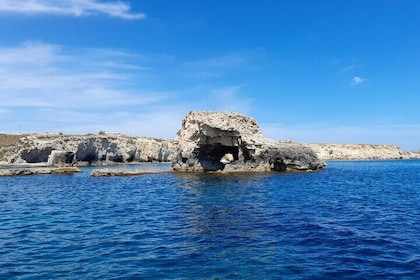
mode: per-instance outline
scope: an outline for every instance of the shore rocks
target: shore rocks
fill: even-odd
[[[91,172],[91,176],[94,177],[100,177],[121,176],[136,176],[141,175],[160,174],[166,174],[174,172],[171,170],[151,169],[125,170],[127,169],[104,169],[102,170],[95,170]]]
[[[9,176],[22,176],[26,175],[49,174],[71,174],[76,173],[82,171],[78,167],[74,166],[60,166],[56,167],[44,165],[31,164],[25,165],[13,165],[7,164],[9,165],[0,165],[0,177]]]
[[[310,148],[299,145],[284,144],[277,141],[264,138],[256,121],[250,117],[230,112],[212,112],[192,111],[184,117],[181,128],[178,132],[175,141],[176,148],[173,165],[174,171],[185,171],[200,172],[213,171],[236,172],[257,172],[303,170],[315,170],[321,168],[325,165]]]

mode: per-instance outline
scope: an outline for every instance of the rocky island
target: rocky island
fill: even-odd
[[[173,169],[177,171],[205,172],[210,171],[237,172],[256,172],[279,171],[308,170],[315,170],[323,167],[325,163],[318,159],[317,155],[311,148],[301,145],[287,144],[264,138],[260,128],[254,119],[240,114],[229,112],[212,112],[192,111],[184,117],[181,128],[178,132],[175,141],[175,151]]]

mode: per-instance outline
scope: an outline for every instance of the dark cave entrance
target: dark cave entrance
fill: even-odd
[[[287,166],[284,162],[283,159],[278,157],[279,158],[272,159],[270,160],[271,168],[272,171],[276,171],[283,172],[287,170]]]
[[[223,170],[225,165],[222,163],[220,161],[224,155],[228,153],[232,154],[235,161],[239,159],[239,147],[235,146],[225,146],[219,143],[211,145],[203,145],[199,147],[198,158],[205,171],[210,171]]]

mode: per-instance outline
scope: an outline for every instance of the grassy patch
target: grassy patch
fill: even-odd
[[[0,132],[0,147],[5,147],[9,146],[14,145],[23,137],[27,135],[21,134],[1,134]]]

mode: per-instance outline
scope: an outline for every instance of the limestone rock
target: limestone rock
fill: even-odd
[[[0,177],[7,176],[22,176],[26,175],[49,174],[71,174],[76,173],[81,171],[78,167],[74,166],[63,166],[55,167],[43,165],[35,164],[27,164],[17,165],[9,164],[4,166],[0,165]]]
[[[414,154],[415,153],[405,152],[399,147],[395,145],[383,145],[361,144],[304,144],[310,147],[318,154],[318,157],[324,160],[372,160],[379,159],[377,160],[392,159],[401,159],[416,158]]]
[[[140,138],[117,135],[69,135],[47,134],[33,134],[23,136],[13,145],[1,147],[0,153],[1,159],[10,163],[47,163],[55,165],[88,164],[107,164],[137,162],[166,162],[171,161],[173,146],[172,141],[152,138],[140,137]]]
[[[230,153],[225,154],[221,159],[220,162],[224,164],[228,164],[233,162],[234,160],[234,156]]]
[[[48,159],[48,164],[52,166],[56,166],[74,164],[75,162],[75,153],[70,151],[63,151],[53,150],[49,156]]]
[[[181,128],[178,132],[175,140],[176,152],[172,168],[177,171],[191,171],[195,172],[210,171],[247,172],[283,171],[294,170],[314,170],[322,167],[326,164],[317,158],[316,154],[309,148],[298,145],[286,145],[276,141],[264,138],[256,121],[250,117],[230,112],[212,112],[192,111],[184,117]],[[221,161],[227,154],[231,154],[232,160]]]

